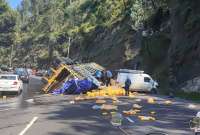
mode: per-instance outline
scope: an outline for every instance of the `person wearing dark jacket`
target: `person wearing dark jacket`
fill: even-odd
[[[112,76],[113,76],[111,71],[109,70],[107,71],[106,72],[106,84],[107,88],[109,86],[111,86],[111,82]]]
[[[129,96],[130,86],[132,82],[131,81],[128,77],[125,82],[125,86],[124,89],[125,87],[126,96]]]

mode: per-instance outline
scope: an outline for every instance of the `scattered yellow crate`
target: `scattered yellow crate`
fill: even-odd
[[[104,100],[99,99],[95,101],[97,102],[95,103],[99,104],[103,104],[107,102]]]
[[[7,98],[7,96],[3,96],[3,100],[6,100]]]
[[[106,96],[121,96],[125,95],[125,90],[124,89],[119,87],[112,86],[110,87],[106,87],[100,90],[94,90],[91,92],[87,92],[87,94],[86,95],[90,97]]]
[[[114,105],[104,104],[101,106],[102,111],[103,110],[108,110],[106,111],[113,110],[118,110],[118,107]]]
[[[150,113],[151,115],[155,115],[157,113],[155,111],[151,111]]]
[[[127,115],[136,115],[138,113],[136,111],[131,109],[132,110],[127,111],[123,111],[124,114]]]
[[[172,103],[172,101],[168,100],[164,102],[166,105],[171,105]]]
[[[108,115],[108,113],[107,112],[103,112],[102,115]]]
[[[143,107],[137,104],[133,104],[133,108],[137,109],[141,109]]]
[[[148,98],[147,101],[147,103],[151,104],[155,104],[155,99],[153,98]]]
[[[147,116],[138,116],[138,118],[142,121],[155,121],[156,120],[155,117]]]

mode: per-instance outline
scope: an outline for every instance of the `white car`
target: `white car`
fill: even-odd
[[[3,91],[8,92],[17,92],[19,95],[23,89],[23,83],[20,79],[18,75],[8,74],[0,74],[0,92],[5,92]]]
[[[140,91],[147,92],[157,93],[157,91],[158,83],[154,80],[147,74],[144,73],[144,71],[135,70],[121,69],[119,71],[118,69],[117,82],[122,86],[124,86],[126,79],[128,78],[130,79],[132,83],[130,87],[130,90],[136,91]]]

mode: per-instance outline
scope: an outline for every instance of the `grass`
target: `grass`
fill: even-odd
[[[200,102],[200,93],[196,92],[192,92],[188,93],[181,91],[180,92],[176,92],[175,95],[175,97],[177,97],[188,100],[196,101]]]

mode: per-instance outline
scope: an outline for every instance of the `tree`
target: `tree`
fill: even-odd
[[[3,64],[9,64],[8,61],[9,61],[8,59],[10,58],[11,61],[11,55],[8,57],[5,57],[12,53],[9,52],[12,52],[15,40],[15,36],[16,29],[15,31],[16,23],[17,13],[14,11],[10,9],[10,8],[4,0],[1,0],[0,3],[0,48],[1,52],[0,59],[0,63],[3,62],[5,63]],[[2,49],[3,48],[5,49]]]

